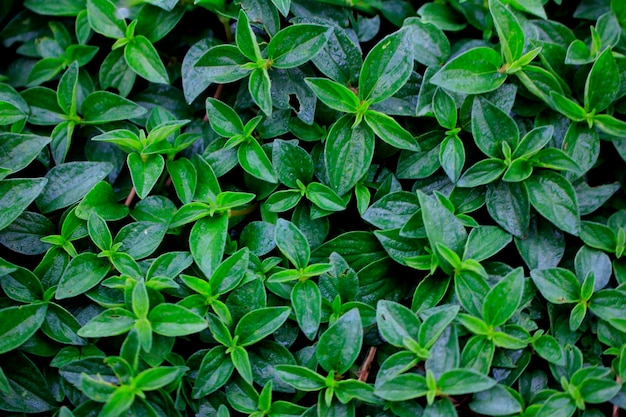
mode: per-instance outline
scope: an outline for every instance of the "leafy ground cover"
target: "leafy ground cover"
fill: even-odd
[[[542,417],[617,416],[626,405],[626,201],[622,188],[626,171],[626,3],[619,0],[451,0],[434,2],[313,0],[118,0],[6,0],[0,3],[0,244],[0,409],[4,415],[103,416],[302,416],[443,417],[472,415]]]

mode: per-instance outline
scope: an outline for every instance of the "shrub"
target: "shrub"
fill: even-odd
[[[414,4],[401,0],[237,0],[118,0],[6,0],[0,4],[2,52],[0,95],[0,241],[5,249],[0,262],[0,408],[6,415],[105,416],[442,416],[463,415],[553,417],[617,415],[626,405],[626,261],[626,202],[623,191],[626,127],[626,3],[618,0],[453,0]]]

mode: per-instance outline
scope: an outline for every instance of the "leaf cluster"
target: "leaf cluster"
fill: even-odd
[[[6,0],[0,3],[0,298],[0,409],[3,415],[99,416],[408,417],[495,416],[556,417],[617,415],[626,405],[626,176],[626,3],[619,0],[454,0],[417,3],[404,0],[55,0]]]

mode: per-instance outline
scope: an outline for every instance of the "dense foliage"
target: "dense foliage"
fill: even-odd
[[[623,191],[626,163],[626,2],[619,0],[451,0],[412,3],[402,0],[25,0],[0,2],[0,244],[0,409],[4,415],[105,416],[357,416],[448,417],[458,415],[561,417],[617,416],[626,403],[626,199]]]

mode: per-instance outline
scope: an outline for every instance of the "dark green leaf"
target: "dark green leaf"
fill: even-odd
[[[237,344],[242,347],[254,344],[280,328],[287,319],[291,311],[290,307],[268,307],[252,311],[243,316],[239,321],[235,329],[234,334],[239,337]]]
[[[96,91],[85,98],[81,107],[81,112],[84,118],[84,123],[90,123],[97,124],[119,120],[124,120],[130,118],[140,117],[146,113],[146,109],[134,102],[112,93],[104,91]]]
[[[140,35],[135,37],[125,46],[124,53],[125,59],[129,67],[136,73],[147,80],[156,83],[169,84],[169,78],[166,70],[156,50],[152,44],[145,36]]]
[[[226,383],[232,374],[234,366],[230,358],[226,353],[226,348],[222,346],[217,346],[212,349],[204,356],[193,387],[192,394],[193,398],[200,398],[210,394],[216,391]]]
[[[83,293],[96,286],[106,275],[111,267],[105,258],[99,258],[96,254],[85,252],[75,257],[66,268],[59,282],[59,285],[56,291],[56,299],[62,299],[74,297]]]
[[[536,210],[544,217],[550,221],[562,230],[574,235],[578,235],[580,227],[580,222],[578,206],[574,189],[568,181],[560,175],[550,171],[543,171],[536,174],[523,183],[526,189],[531,203]]]
[[[596,60],[592,67],[585,84],[584,97],[584,107],[586,112],[597,113],[604,111],[614,100],[618,93],[620,81],[618,67],[613,56],[612,48],[607,48]]]
[[[500,55],[492,49],[485,47],[478,47],[469,50],[457,56],[450,61],[438,72],[431,79],[432,83],[456,93],[469,94],[480,94],[495,90],[503,84],[507,77],[505,73],[499,72],[502,62]]]
[[[194,260],[206,277],[210,277],[217,266],[221,263],[228,231],[228,217],[220,214],[212,217],[205,217],[195,222],[193,227],[189,236],[189,245]]]
[[[489,292],[485,298],[483,306],[483,316],[487,324],[494,328],[501,326],[512,317],[521,302],[524,291],[524,278],[522,268],[517,268],[501,279]]]
[[[320,336],[316,352],[316,355],[319,363],[325,370],[329,371],[333,370],[338,374],[344,374],[352,365],[358,356],[362,346],[363,332],[360,315],[358,309],[352,309],[341,317]]]
[[[298,324],[309,340],[313,340],[317,333],[321,321],[322,305],[322,300],[320,291],[317,285],[312,280],[307,280],[296,283],[291,293],[291,301]]]
[[[579,301],[581,288],[576,276],[568,270],[561,268],[549,268],[551,269],[531,270],[531,276],[533,281],[543,296],[549,301],[556,304],[571,303]]]
[[[0,353],[5,353],[17,348],[23,344],[37,331],[44,321],[47,309],[47,305],[42,303],[33,304],[18,306],[4,308],[0,310]]]
[[[413,69],[413,56],[408,39],[408,29],[402,29],[382,39],[369,53],[363,63],[359,77],[359,97],[363,100],[369,100],[373,103],[380,102],[396,93],[407,81]]]
[[[163,303],[158,305],[151,310],[148,317],[154,332],[161,335],[170,337],[179,336],[183,336],[199,332],[205,329],[208,325],[205,319],[193,312],[179,305]]]
[[[339,195],[343,195],[350,191],[355,184],[365,175],[369,168],[373,157],[374,149],[374,133],[366,124],[360,124],[352,129],[351,125],[354,120],[352,116],[346,115],[333,124],[329,132],[324,151],[324,158],[327,168],[330,185]]]
[[[281,251],[297,269],[303,269],[308,265],[310,257],[310,250],[308,241],[302,232],[292,223],[283,219],[279,219],[275,228],[275,240],[276,244]]]
[[[305,24],[296,24],[285,28],[274,35],[267,46],[267,54],[272,63],[272,67],[283,69],[297,67],[308,61],[316,55],[326,44],[329,28],[321,25]]]
[[[107,37],[118,39],[124,37],[127,27],[124,19],[120,18],[115,4],[108,0],[87,0],[87,10],[89,23],[93,30]]]
[[[0,181],[0,230],[4,229],[12,223],[43,191],[48,183],[47,179],[39,178],[41,179],[12,179]]]

